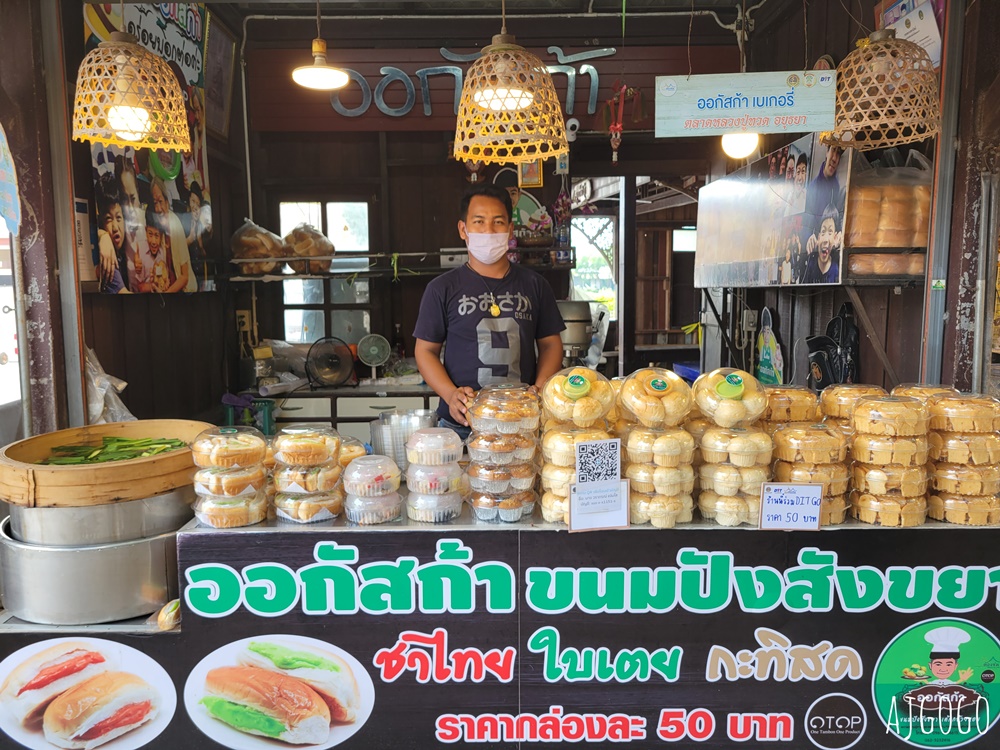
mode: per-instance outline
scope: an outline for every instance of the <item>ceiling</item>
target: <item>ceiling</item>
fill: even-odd
[[[432,2],[401,2],[397,0],[322,0],[320,4],[324,16],[343,14],[381,16],[386,14],[429,15],[449,16],[454,15],[499,15],[501,0],[436,0]],[[621,13],[622,3],[617,0],[506,0],[507,14],[522,15],[553,15],[563,13]],[[208,2],[209,7],[226,6],[244,15],[265,13],[309,15],[315,13],[315,3],[298,0],[244,0],[230,3]],[[637,16],[647,13],[671,11],[690,11],[692,0],[630,0],[627,4],[627,16]],[[715,10],[729,23],[735,17],[737,2],[733,0],[694,0],[695,10]]]

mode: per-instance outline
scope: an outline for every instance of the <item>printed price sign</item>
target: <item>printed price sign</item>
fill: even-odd
[[[629,526],[629,484],[627,480],[608,480],[588,483],[575,482],[570,486],[569,532],[625,528]]]
[[[822,484],[771,484],[763,484],[760,508],[760,530],[816,530],[820,529],[822,494]]]

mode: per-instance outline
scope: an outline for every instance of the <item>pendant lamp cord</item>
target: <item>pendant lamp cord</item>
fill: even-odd
[[[316,16],[317,38],[322,38],[321,33],[321,19],[320,0],[317,0],[316,5]]]
[[[505,4],[505,0],[502,0],[502,22],[501,35],[507,35],[506,19]]]
[[[121,27],[120,31],[125,32],[126,30],[124,10],[124,0],[120,0],[120,19]]]

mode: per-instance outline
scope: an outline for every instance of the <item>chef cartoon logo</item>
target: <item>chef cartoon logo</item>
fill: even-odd
[[[987,667],[1000,658],[1000,639],[976,623],[955,618],[938,618],[919,623],[902,632],[886,646],[875,668],[872,689],[876,712],[889,733],[911,745],[923,748],[952,748],[971,743],[987,733],[1000,717],[1000,691],[987,676],[993,671]]]

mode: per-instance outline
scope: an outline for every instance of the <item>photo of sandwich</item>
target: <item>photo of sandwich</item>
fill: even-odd
[[[232,750],[263,750],[267,748],[295,747],[319,750],[336,746],[355,734],[369,718],[374,704],[374,684],[364,667],[352,656],[336,646],[308,637],[289,635],[264,635],[230,643],[209,654],[191,671],[184,689],[184,704],[194,724],[211,739]]]
[[[18,743],[33,750],[64,748],[84,750],[101,747],[111,750],[135,750],[152,741],[167,727],[176,709],[176,692],[172,681],[163,668],[147,655],[124,644],[98,638],[64,638],[48,640],[26,646],[0,662],[0,729]]]

